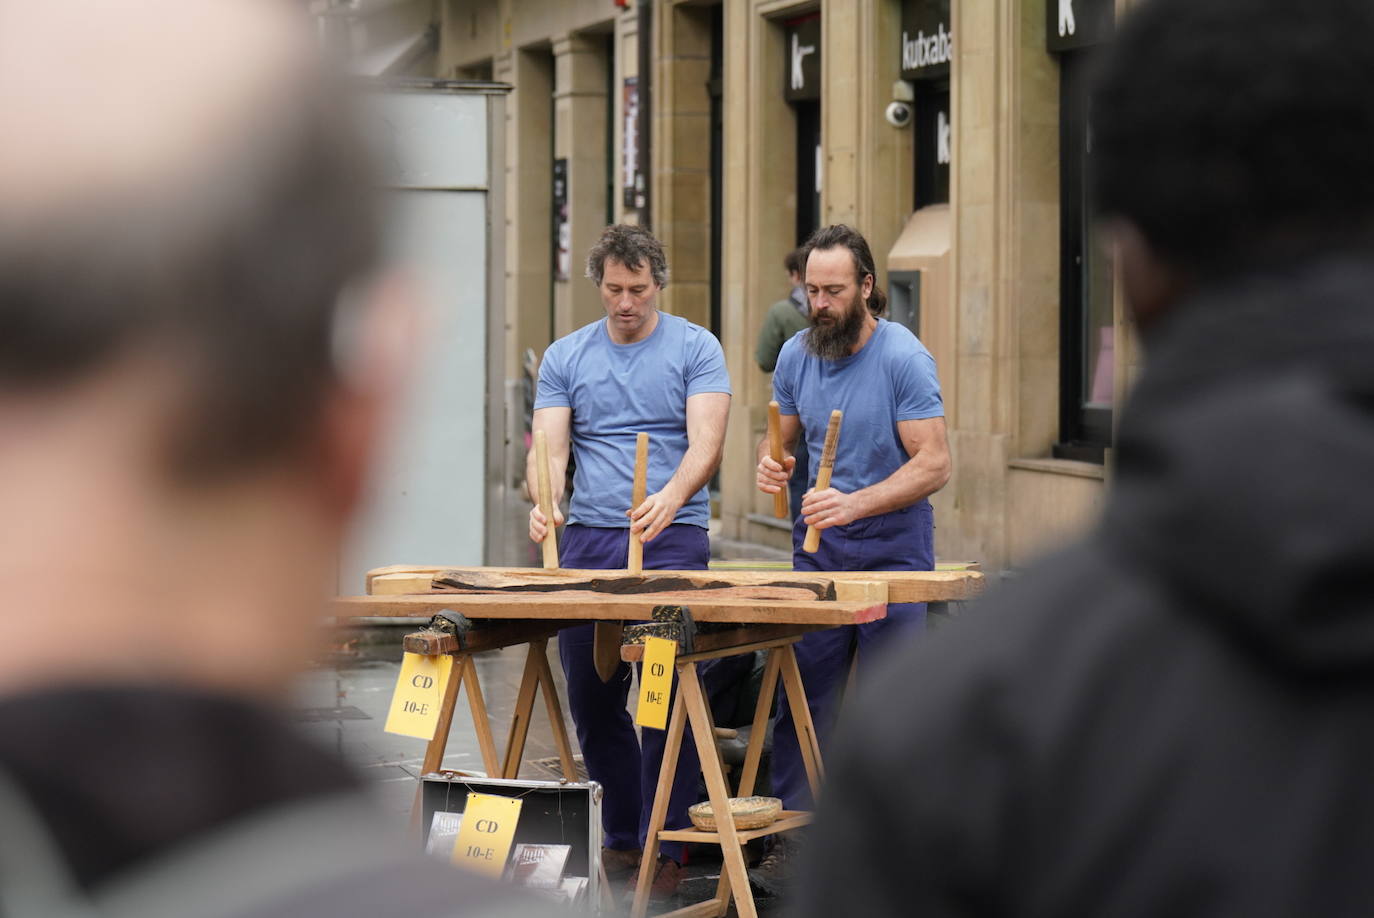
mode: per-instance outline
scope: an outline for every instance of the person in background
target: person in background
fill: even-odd
[[[337,756],[298,737],[284,712],[289,686],[319,644],[341,542],[361,495],[407,356],[407,288],[382,265],[371,178],[346,99],[313,55],[314,35],[303,8],[266,0],[75,0],[69,3],[0,3],[0,521],[0,914],[7,916],[423,916],[525,914],[495,886],[386,841],[385,824]]]
[[[775,303],[769,308],[759,332],[756,348],[756,362],[764,373],[773,373],[783,345],[795,335],[809,327],[810,307],[802,280],[804,249],[798,248],[788,253],[783,262],[790,287],[789,296]],[[789,502],[791,519],[795,520],[800,513],[801,502],[808,485],[808,455],[805,441],[799,438],[794,454],[796,462],[789,483]]]
[[[889,916],[1352,916],[1369,914],[1374,897],[1374,717],[1374,175],[1368,153],[1374,146],[1374,3],[1351,0],[1147,0],[1126,16],[1092,93],[1096,195],[1115,240],[1124,292],[1142,337],[1147,363],[1119,424],[1113,480],[1101,522],[1077,545],[1038,566],[927,641],[903,647],[861,694],[832,761],[797,914]]]

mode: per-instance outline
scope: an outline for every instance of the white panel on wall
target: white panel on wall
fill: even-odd
[[[484,483],[486,470],[488,195],[482,190],[443,190],[450,183],[469,188],[485,186],[485,140],[485,100],[481,97],[418,93],[400,93],[384,97],[389,110],[398,111],[398,161],[406,168],[389,193],[388,247],[393,260],[417,281],[423,297],[423,316],[409,385],[352,542],[342,558],[338,588],[342,594],[361,594],[367,569],[399,563],[477,565],[484,562]],[[473,105],[483,118],[475,129],[471,124]],[[408,151],[413,145],[426,148],[412,157]],[[424,117],[433,122],[432,132],[423,126]],[[481,164],[482,175],[473,172],[473,162]]]

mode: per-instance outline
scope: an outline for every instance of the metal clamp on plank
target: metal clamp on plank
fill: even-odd
[[[622,644],[642,644],[650,637],[657,637],[677,641],[679,654],[688,654],[694,651],[697,628],[689,607],[676,605],[662,605],[653,607],[651,614],[652,622],[628,625],[624,629]]]

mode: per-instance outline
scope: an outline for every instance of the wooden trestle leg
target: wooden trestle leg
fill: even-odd
[[[687,706],[680,688],[673,703],[667,730],[664,751],[649,824],[631,911],[632,918],[645,918],[651,883],[656,866],[660,843],[659,835],[664,826],[687,717]]]
[[[420,772],[422,776],[440,770],[448,740],[458,693],[466,671],[467,654],[456,654],[445,691],[434,736],[427,745]],[[423,782],[417,784],[411,819],[412,828],[423,837],[425,827],[421,826]]]
[[[712,808],[717,813],[729,814],[729,789],[715,742],[709,705],[696,673],[696,661],[738,653],[743,647],[684,656],[677,661],[678,689],[668,727],[663,764],[661,768],[631,914],[633,918],[644,918],[660,845],[663,840],[691,841],[721,845],[723,868],[714,899],[677,910],[674,915],[725,915],[733,898],[738,915],[748,918],[757,914],[748,879],[743,846],[749,839],[798,828],[810,821],[809,813],[787,812],[770,828],[740,832],[730,818],[718,819],[716,832],[663,829],[685,725],[690,722]],[[740,781],[739,796],[752,796],[757,778],[767,726],[779,682],[783,684],[792,710],[799,713],[798,728],[803,763],[815,795],[822,772],[819,753],[793,646],[799,635],[767,643],[768,653],[752,729]]]
[[[484,769],[490,777],[517,779],[527,739],[536,695],[542,686],[545,701],[564,776],[569,781],[577,781],[576,767],[553,677],[547,658],[547,638],[529,640],[526,663],[517,696],[516,708],[509,731],[504,758],[499,756],[472,653],[455,653],[451,675],[442,703],[434,738],[428,743],[421,767],[421,775],[440,771],[450,733],[459,692],[465,685],[474,727]],[[412,814],[412,826],[420,831],[422,786],[417,788]]]
[[[566,780],[572,782],[577,781],[576,766],[552,672],[547,659],[547,638],[529,641],[525,665],[517,696],[516,707],[509,730],[505,756],[499,776],[508,779],[518,778],[532,717],[535,697],[542,687],[547,712],[560,759],[560,766]]]

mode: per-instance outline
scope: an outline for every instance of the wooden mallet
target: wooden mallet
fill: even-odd
[[[838,409],[834,409],[830,416],[814,489],[816,492],[830,487],[831,476],[842,418],[842,412]],[[813,553],[819,549],[821,531],[814,526],[808,526],[803,546],[804,552]]]
[[[782,467],[784,459],[781,430],[780,410],[777,401],[769,401],[768,406],[768,418],[767,425],[771,458]],[[787,518],[789,514],[787,487],[785,484],[782,489],[774,495],[774,514],[776,518],[783,519]]]
[[[536,430],[534,434],[538,499],[539,508],[546,521],[546,533],[542,541],[543,555],[543,568],[548,569],[556,569],[560,566],[554,521],[550,471],[546,431]]]
[[[647,470],[649,438],[647,433],[641,432],[637,434],[636,455],[631,510],[638,508],[647,498]],[[639,533],[632,530],[629,537],[628,560],[627,567],[630,573],[641,574],[643,567],[643,543]]]
[[[600,621],[595,624],[593,642],[593,657],[594,667],[602,683],[610,681],[621,664],[620,651],[625,623],[618,621]],[[639,432],[636,441],[636,461],[632,497],[632,510],[643,503],[647,495],[648,433]],[[629,573],[641,574],[643,566],[643,544],[638,535],[630,530],[628,540],[628,552],[627,567]]]

